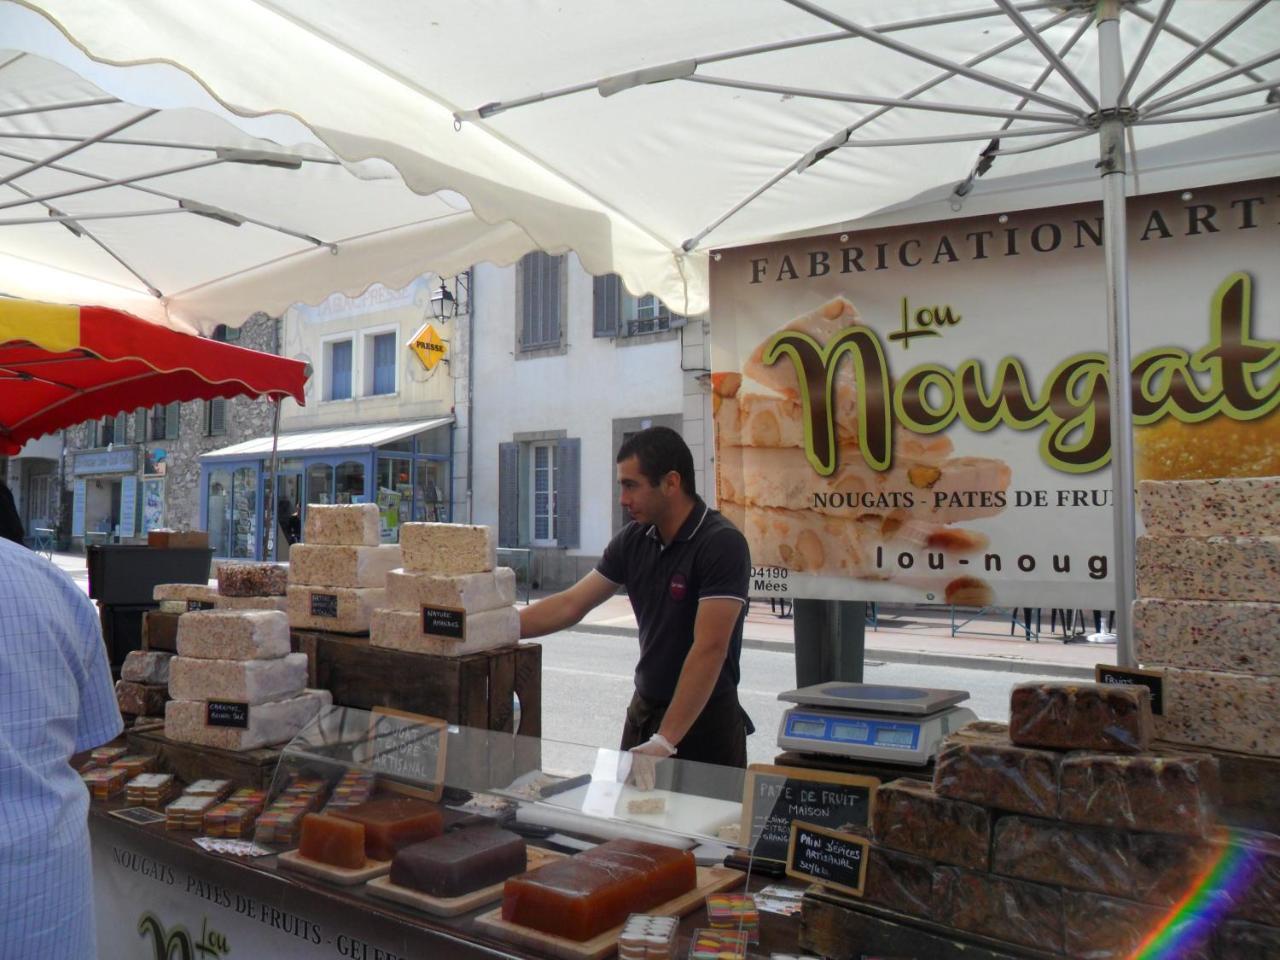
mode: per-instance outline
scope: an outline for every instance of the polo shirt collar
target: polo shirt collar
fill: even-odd
[[[696,497],[693,508],[673,539],[672,543],[683,542],[690,540],[695,536],[705,521],[709,513],[709,508],[700,497]],[[661,545],[661,537],[656,524],[652,524],[648,529],[646,535]]]

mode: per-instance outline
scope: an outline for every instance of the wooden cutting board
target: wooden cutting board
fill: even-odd
[[[475,922],[482,928],[507,942],[536,949],[562,960],[601,960],[615,952],[623,927],[620,925],[588,941],[574,941],[504,921],[499,908],[477,917]],[[644,912],[655,915],[684,916],[702,907],[708,894],[734,888],[744,883],[746,875],[739,871],[723,867],[697,867],[697,886],[686,894]]]
[[[389,876],[382,876],[369,881],[366,889],[371,895],[417,909],[436,916],[451,917],[467,913],[500,899],[503,893],[504,881],[458,897],[448,898],[434,897],[413,889],[393,884]],[[533,870],[555,860],[565,859],[566,854],[534,847],[527,847],[527,870]]]
[[[391,867],[391,861],[366,860],[364,868],[354,869],[338,867],[303,857],[296,849],[287,851],[278,855],[277,862],[285,868],[339,885],[348,886],[361,884],[388,873]]]

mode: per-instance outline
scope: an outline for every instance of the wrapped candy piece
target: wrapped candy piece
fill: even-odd
[[[678,923],[677,918],[644,914],[632,914],[625,923],[618,944],[619,960],[669,960],[674,956],[675,940]]]
[[[975,933],[1054,952],[1061,952],[1063,943],[1062,896],[1060,891],[1052,887],[994,876],[953,867],[939,867],[935,875],[935,896],[938,900],[937,917],[939,922]]]
[[[1206,836],[1216,825],[1215,801],[1218,791],[1218,763],[1212,755],[1123,755],[1080,752],[1067,754],[1061,761],[1059,818],[1066,821],[1142,831]]]
[[[1158,907],[1092,894],[1063,891],[1065,954],[1077,960],[1113,960],[1132,956],[1165,919],[1167,911]],[[1177,931],[1178,919],[1174,919],[1170,934],[1172,941],[1179,944],[1178,956],[1187,960],[1209,960],[1208,930],[1203,931],[1198,942],[1186,939],[1191,931]],[[1194,924],[1197,918],[1193,916],[1181,917],[1182,924]]]
[[[872,846],[869,851],[864,899],[868,901],[903,914],[929,919],[933,917],[935,905],[932,894],[934,862],[877,846]]]
[[[737,931],[704,928],[695,930],[690,941],[689,960],[744,960],[750,949],[750,940],[746,935]]]
[[[1081,749],[1134,753],[1148,750],[1152,739],[1154,727],[1150,691],[1143,686],[1064,682],[1030,682],[1017,685],[1012,689],[1009,730],[1011,742],[1020,746],[1066,750]]]
[[[1051,751],[1017,746],[1010,742],[1007,725],[980,721],[968,725],[945,739],[937,756],[934,775],[934,790],[938,796],[968,801],[1006,811],[1048,817],[1056,817],[1058,806],[1058,778],[1059,754]]]
[[[749,894],[727,893],[709,894],[706,899],[706,907],[709,927],[720,929],[735,929],[744,931],[752,941],[758,940],[760,919],[754,896]]]
[[[992,816],[988,810],[975,804],[937,796],[930,784],[916,780],[900,779],[881,786],[877,792],[871,831],[876,844],[928,859],[984,870],[988,867]]]
[[[218,803],[217,798],[210,796],[185,794],[165,807],[166,823],[166,830],[198,830],[202,828],[204,813]]]
[[[86,772],[81,775],[82,779],[88,788],[91,796],[94,800],[103,801],[107,800],[123,791],[131,775],[124,769],[115,767],[101,767]]]

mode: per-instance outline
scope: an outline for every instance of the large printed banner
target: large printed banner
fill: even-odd
[[[712,262],[712,354],[718,502],[751,542],[755,595],[992,605],[1113,607],[1113,506],[1101,203],[804,238],[723,251]],[[1280,179],[1138,198],[1129,204],[1132,377],[1138,478],[1165,479],[1280,474]]]

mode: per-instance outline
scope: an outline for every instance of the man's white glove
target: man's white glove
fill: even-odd
[[[656,782],[656,765],[658,761],[675,756],[677,751],[675,746],[659,733],[655,733],[648,741],[630,749],[633,760],[630,780],[638,789],[646,791],[652,789]]]

